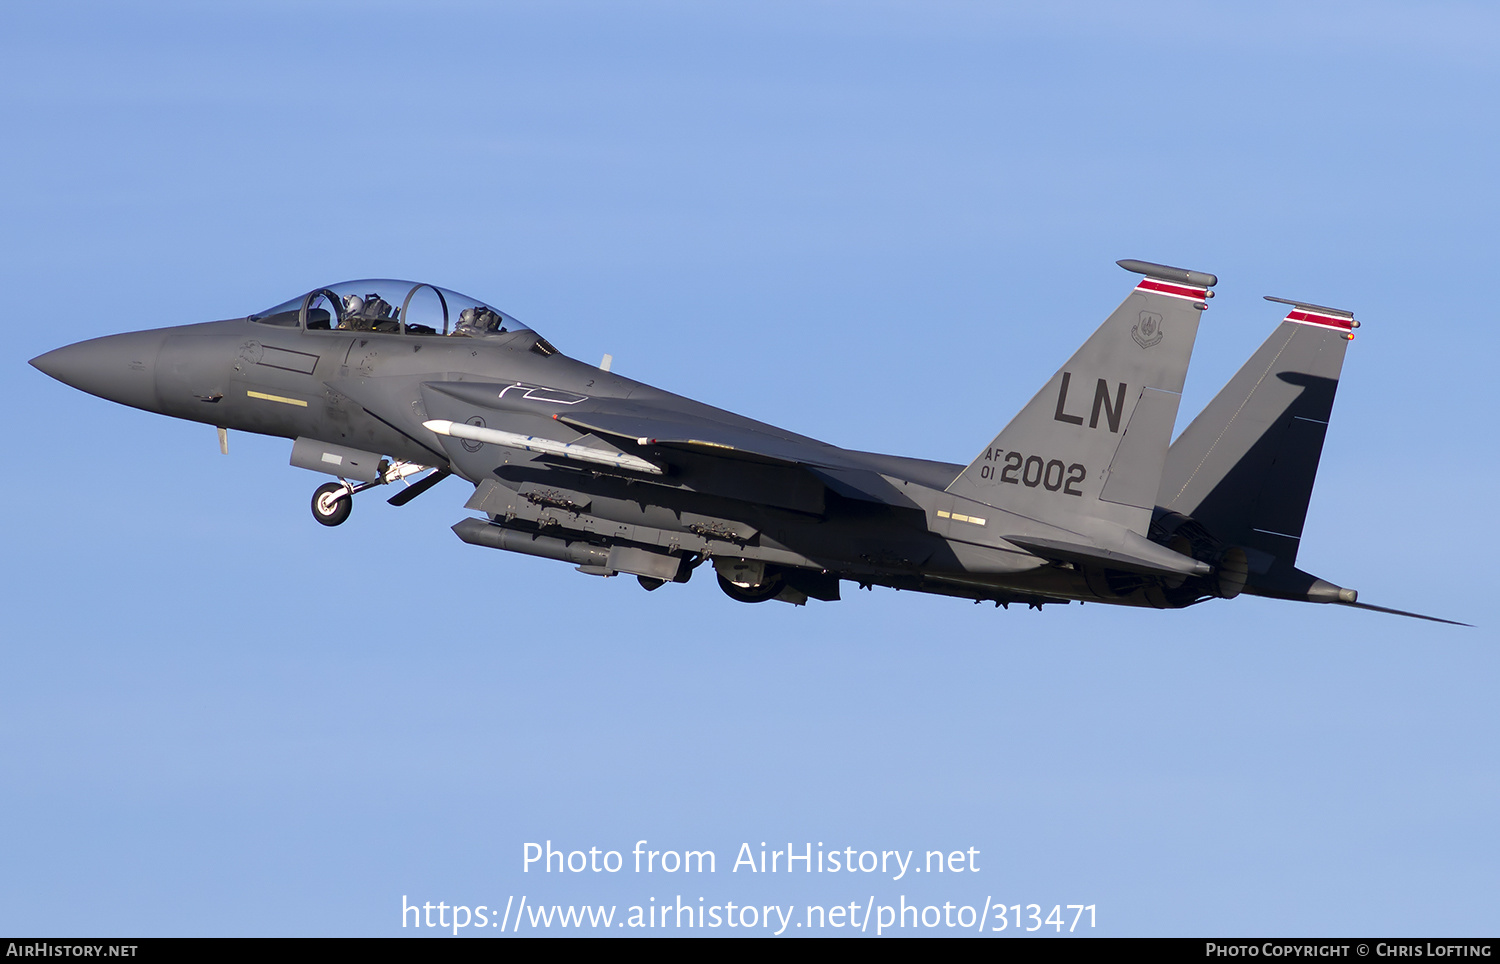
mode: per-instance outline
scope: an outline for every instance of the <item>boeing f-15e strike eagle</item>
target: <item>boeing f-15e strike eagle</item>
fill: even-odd
[[[465,507],[480,514],[452,527],[463,542],[573,563],[584,574],[633,574],[647,590],[686,580],[707,561],[726,595],[743,602],[837,600],[844,581],[1032,607],[1076,601],[1177,609],[1239,593],[1398,612],[1356,602],[1356,593],[1296,568],[1299,543],[1346,348],[1358,323],[1348,311],[1274,298],[1291,309],[1263,345],[1175,441],[1171,437],[1194,340],[1216,276],[1139,261],[1118,264],[1143,277],[1120,305],[994,439],[966,465],[847,450],[653,388],[565,355],[514,317],[472,298],[427,284],[368,279],[323,287],[244,318],[107,336],[50,351],[30,364],[73,387],[125,405],[216,426],[227,451],[227,429],[293,438],[291,464],[334,476],[311,500],[314,517],[329,527],[346,521],[357,495],[381,484],[404,483],[389,503],[401,506],[452,474],[475,486]]]

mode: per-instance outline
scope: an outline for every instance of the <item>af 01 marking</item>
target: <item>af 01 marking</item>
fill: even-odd
[[[1067,495],[1080,497],[1085,493],[1076,487],[1088,477],[1086,467],[1080,463],[1066,465],[1060,460],[990,447],[982,456],[986,462],[1004,461],[1004,467],[998,472],[998,482],[1034,487],[1040,486],[1051,492],[1061,491]],[[980,478],[988,480],[997,479],[995,467],[987,464],[979,467]]]
[[[1098,427],[1099,419],[1102,410],[1105,416],[1110,432],[1118,435],[1127,389],[1126,383],[1117,383],[1113,403],[1110,398],[1109,384],[1106,379],[1100,378],[1097,382],[1089,424],[1090,429]],[[1083,416],[1067,414],[1065,410],[1072,373],[1063,371],[1054,416],[1056,421],[1079,425],[1083,425]]]

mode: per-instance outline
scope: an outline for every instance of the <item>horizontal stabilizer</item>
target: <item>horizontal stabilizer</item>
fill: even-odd
[[[1212,573],[1212,567],[1206,563],[1165,548],[1142,537],[1130,540],[1131,546],[1127,549],[1111,549],[1038,537],[1006,535],[1005,540],[1045,558],[1155,575],[1182,576],[1206,576]]]

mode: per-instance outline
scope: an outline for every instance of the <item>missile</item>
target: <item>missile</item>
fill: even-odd
[[[423,423],[424,427],[437,434],[455,438],[502,446],[581,461],[611,466],[654,475],[662,475],[661,468],[645,460],[633,455],[540,437],[530,436],[445,420],[428,420]]]

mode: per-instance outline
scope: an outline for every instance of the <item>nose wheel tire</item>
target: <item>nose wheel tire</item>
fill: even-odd
[[[319,487],[314,493],[311,504],[312,514],[319,523],[326,526],[338,526],[347,520],[352,510],[352,495],[343,483],[328,483]]]

